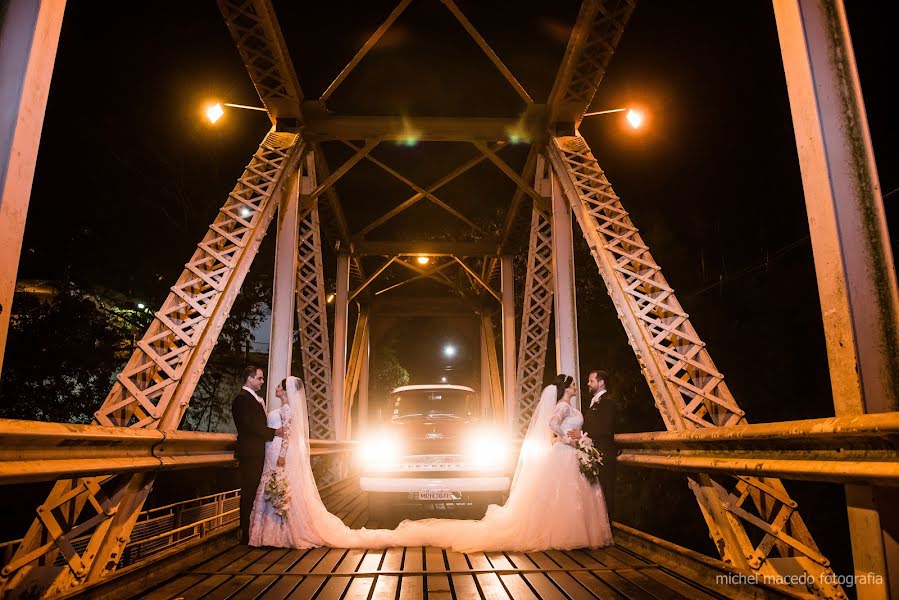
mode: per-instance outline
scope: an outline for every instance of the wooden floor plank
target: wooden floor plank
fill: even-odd
[[[311,570],[317,574],[308,576],[303,579],[292,591],[287,597],[296,600],[307,600],[315,595],[322,587],[328,578],[320,576],[318,574],[325,575],[331,573],[344,556],[347,551],[343,549],[327,549],[326,553]]]
[[[202,575],[186,575],[177,578],[154,590],[141,596],[149,600],[168,600],[174,598],[183,597],[185,591],[197,584],[206,577]]]
[[[688,598],[695,598],[699,600],[716,600],[719,595],[704,588],[697,587],[690,579],[682,577],[666,568],[661,567],[657,569],[646,569],[642,571],[645,575],[658,581]],[[616,556],[623,562],[634,565],[641,564],[651,564],[649,560],[630,550],[618,547],[613,547],[617,552]]]
[[[647,576],[647,571],[643,569],[634,569],[633,566],[640,567],[648,564],[641,559],[636,560],[632,557],[624,556],[625,560],[621,560],[621,552],[611,547],[603,549],[603,553],[596,553],[595,558],[607,567],[614,568],[618,574],[628,579],[660,600],[682,600],[684,596],[655,579]]]
[[[277,575],[260,575],[254,576],[250,583],[243,588],[236,594],[231,597],[235,600],[253,600],[267,589],[271,585],[276,581]],[[286,549],[278,549],[271,552],[249,567],[254,571],[264,571],[276,573],[283,572],[283,568],[277,568],[276,565],[286,556],[291,553]]]
[[[537,599],[537,597],[531,589],[525,579],[520,574],[504,574],[499,576],[505,587],[510,595],[517,600]],[[485,555],[493,567],[499,569],[510,569],[515,567],[502,552],[492,552]]]
[[[219,595],[207,596],[234,578],[230,575],[226,574],[208,576],[195,586],[187,590],[184,594],[185,598],[197,598],[206,597],[215,598]],[[254,563],[257,559],[265,555],[269,550],[260,548],[250,548],[250,550],[235,560],[219,568],[231,571],[239,571]],[[249,580],[246,578],[235,583],[240,583],[239,587],[229,587],[229,595],[244,585]],[[196,570],[209,570],[206,565],[203,565]]]
[[[352,581],[350,577],[333,577],[328,580],[317,597],[318,600],[339,600]],[[365,550],[359,549],[350,549],[333,572],[338,573],[352,573],[358,571],[365,554]]]
[[[329,551],[329,549],[320,547],[311,549],[293,551],[300,554],[299,559],[294,562],[291,566],[287,568],[286,573],[297,572],[307,572],[312,571],[315,566]],[[272,586],[265,590],[261,598],[265,600],[282,600],[288,596],[301,582],[303,578],[293,577],[281,577]]]
[[[644,600],[651,600],[655,597],[633,581],[633,574],[637,572],[631,569],[626,575],[617,570],[607,571],[595,571],[597,577],[629,598]],[[583,566],[604,568],[608,567],[606,555],[606,549],[586,549],[567,553],[572,559]]]
[[[163,600],[168,598],[181,596],[190,588],[201,583],[207,576],[201,575],[186,574],[177,577],[158,588],[145,594],[144,597],[154,600]],[[205,570],[213,570],[224,567],[248,553],[251,549],[246,546],[237,545],[232,547],[202,564],[199,568]]]
[[[424,582],[423,575],[402,577],[400,584],[400,600],[419,600],[423,598]],[[423,568],[423,547],[408,547],[405,552],[403,562],[403,571],[421,571]]]
[[[373,576],[353,578],[344,596],[345,600],[366,600],[371,592],[375,579]],[[368,550],[359,565],[358,570],[364,572],[378,571],[385,554],[383,550]]]
[[[455,574],[451,576],[451,580],[455,596],[458,600],[465,600],[481,597],[473,575]],[[468,570],[469,566],[465,556],[460,553],[447,550],[445,553],[446,560],[450,570],[455,571],[463,571]]]
[[[453,600],[453,595],[448,575],[430,575],[425,577],[425,587],[427,594],[428,600]],[[425,551],[424,569],[429,570],[445,570],[447,567],[443,551],[441,548],[427,547]]]
[[[374,588],[371,595],[371,600],[395,600],[400,578],[397,576],[378,576],[375,581]],[[402,567],[404,548],[390,548],[386,552],[381,565],[381,570],[388,571],[399,571]]]
[[[555,600],[567,598],[546,574],[534,573],[530,573],[523,576],[541,599]],[[515,552],[506,552],[506,556],[509,561],[515,568],[526,569],[537,568],[536,564],[529,558],[527,554]]]
[[[567,596],[573,600],[593,600],[594,595],[569,573],[559,572],[550,572],[546,574]],[[551,569],[563,566],[558,564],[550,557],[548,552],[533,552],[526,555],[540,568],[546,568]]]
[[[476,579],[482,595],[485,600],[499,600],[511,598],[510,597],[498,575],[489,573],[475,575]],[[470,553],[465,555],[473,569],[491,569],[489,561],[484,553]]]

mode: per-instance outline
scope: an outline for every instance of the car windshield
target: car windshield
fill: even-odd
[[[470,416],[470,412],[473,401],[471,392],[463,390],[443,389],[423,389],[419,390],[406,390],[391,395],[392,418],[400,418],[416,416],[434,417],[439,416],[451,416],[465,417]]]

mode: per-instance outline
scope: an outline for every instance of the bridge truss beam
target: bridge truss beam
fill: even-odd
[[[99,425],[163,429],[176,429],[189,404],[189,400],[278,205],[283,186],[306,147],[292,134],[270,132],[265,138],[163,304],[95,417]],[[62,479],[56,483],[10,563],[0,573],[3,589],[37,583],[49,596],[101,578],[115,569],[132,528],[155,478],[151,472],[113,476],[97,476],[84,479]],[[72,546],[71,540],[92,531],[92,538],[81,554]],[[62,569],[53,566],[60,551],[66,560]]]
[[[552,138],[547,149],[554,169],[603,278],[668,431],[734,426],[745,423],[745,418],[685,312],[583,138],[572,136]],[[797,506],[778,479],[747,476],[737,478],[736,484],[700,472],[688,480],[723,560],[772,578],[786,573],[807,571],[819,582],[837,582],[826,557],[821,554],[802,520]],[[830,598],[846,598],[839,585],[822,583],[818,593]],[[746,526],[761,532],[761,542],[755,545]],[[776,547],[779,557],[770,555]]]

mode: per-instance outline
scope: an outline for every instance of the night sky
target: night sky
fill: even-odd
[[[771,2],[745,0],[741,2],[641,0],[591,107],[593,111],[639,103],[649,114],[646,130],[634,135],[616,117],[589,117],[580,128],[730,385],[751,422],[832,416],[833,412],[801,180]],[[103,286],[158,307],[270,125],[263,113],[231,111],[215,129],[201,120],[202,103],[209,98],[258,106],[258,99],[213,0],[176,3],[132,3],[125,12],[114,2],[68,2],[35,175],[19,278],[57,280],[68,275],[84,286]],[[418,0],[331,100],[333,109],[349,113],[515,115],[517,98],[437,0]],[[896,114],[896,10],[887,3],[848,0],[847,7],[881,184],[893,233],[899,225],[899,124]],[[305,97],[316,98],[391,10],[393,2],[326,2],[309,9],[274,1]],[[572,1],[540,3],[551,7],[510,14],[521,2],[458,2],[538,103],[545,101],[579,4]],[[407,188],[364,164],[337,185],[352,227],[411,195]],[[512,197],[514,187],[486,165],[472,180],[445,191],[447,201],[486,226]],[[414,148],[380,147],[374,154],[424,186],[475,153],[447,148],[439,157],[421,146]],[[629,353],[609,303],[578,307],[609,327],[582,332],[581,350],[594,362]],[[456,233],[452,219],[426,210],[383,230],[379,239],[399,239],[413,223]],[[333,169],[351,151],[330,144],[325,150]],[[518,169],[527,149],[515,147],[502,156]],[[265,268],[275,235],[268,235],[258,262]]]

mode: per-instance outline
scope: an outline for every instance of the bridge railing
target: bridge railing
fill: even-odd
[[[134,564],[141,560],[180,546],[188,546],[203,540],[213,534],[235,529],[239,521],[240,490],[238,489],[181,501],[141,512],[132,532],[130,540],[126,546],[120,568]],[[0,556],[5,564],[11,558],[22,539],[0,543]],[[86,535],[73,539],[72,544],[76,551],[83,552],[92,536]],[[60,555],[55,562],[59,566],[65,565],[65,558]]]

